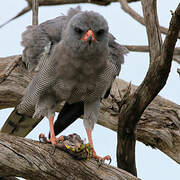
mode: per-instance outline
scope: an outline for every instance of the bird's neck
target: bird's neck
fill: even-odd
[[[76,70],[80,72],[83,71],[92,71],[96,74],[98,74],[105,70],[106,67],[108,62],[108,48],[104,48],[104,49],[100,51],[96,50],[96,48],[78,48],[74,48],[67,46],[70,44],[65,44],[61,46],[61,53],[66,52],[66,60],[67,64],[71,64]]]

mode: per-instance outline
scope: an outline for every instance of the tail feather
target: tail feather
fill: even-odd
[[[15,108],[8,118],[3,126],[0,131],[4,133],[7,133],[12,135],[24,137],[31,132],[34,127],[43,119],[31,119],[33,118],[26,115],[19,114]]]

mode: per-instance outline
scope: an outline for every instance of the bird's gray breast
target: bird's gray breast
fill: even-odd
[[[105,76],[107,69],[107,61],[103,56],[101,57],[92,57],[88,59],[78,58],[80,57],[74,57],[70,59],[66,59],[66,57],[62,58],[67,60],[63,63],[62,61],[60,68],[59,66],[59,78],[58,78],[54,88],[59,98],[66,101],[70,103],[81,101],[92,101],[102,97],[104,94],[109,84],[109,81]],[[96,58],[94,59],[91,58]]]

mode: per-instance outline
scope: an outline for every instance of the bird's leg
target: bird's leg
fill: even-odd
[[[55,145],[55,143],[56,145],[58,141],[64,140],[64,136],[60,136],[59,138],[56,138],[54,131],[54,127],[53,123],[54,119],[54,116],[51,116],[49,119],[50,133],[50,142]]]
[[[86,129],[86,130],[88,138],[89,143],[93,149],[93,153],[92,157],[99,161],[99,162],[103,162],[103,164],[105,160],[110,160],[111,163],[111,157],[108,155],[104,157],[103,158],[97,155],[94,149],[92,137],[92,130],[87,128]]]
[[[53,123],[54,119],[54,116],[50,116],[49,119],[50,133],[50,140],[52,144],[56,144],[56,139],[54,131],[54,127]]]

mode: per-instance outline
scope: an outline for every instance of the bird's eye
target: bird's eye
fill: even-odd
[[[74,28],[75,32],[76,32],[80,34],[83,33],[83,30],[77,27]]]
[[[97,35],[99,36],[104,34],[105,31],[103,29],[99,29],[101,30],[97,31]]]

